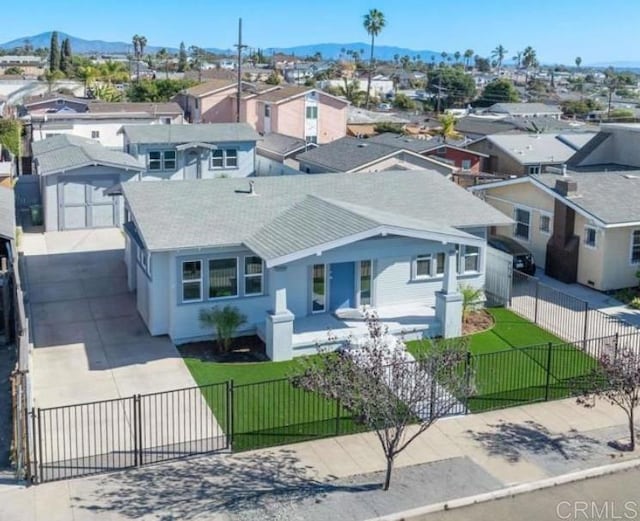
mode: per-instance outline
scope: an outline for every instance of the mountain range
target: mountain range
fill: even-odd
[[[310,56],[320,52],[324,58],[337,58],[347,50],[359,52],[363,51],[364,57],[368,56],[369,50],[369,44],[362,42],[354,43],[323,43],[290,47],[267,48],[262,50],[267,56],[273,53],[293,54],[297,56]],[[105,54],[125,54],[132,51],[132,44],[128,42],[110,42],[99,40],[86,40],[58,31],[59,42],[68,37],[70,41],[73,52],[79,54],[88,54],[92,53]],[[440,60],[440,53],[429,50],[414,50],[400,47],[376,45],[375,55],[378,59],[391,60],[397,55],[402,56],[407,55],[413,58],[419,56],[424,61],[431,60],[431,55]],[[0,43],[0,49],[7,50],[23,47],[27,41],[33,48],[49,48],[52,32],[48,31],[40,34],[18,38],[4,43]],[[212,48],[206,48],[207,51],[218,54],[232,54],[236,52],[230,49]],[[164,46],[149,45],[145,48],[147,52],[155,53]],[[170,47],[164,47],[170,52],[177,52],[178,48]]]

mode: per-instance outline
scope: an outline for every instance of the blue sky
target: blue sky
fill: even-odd
[[[151,45],[177,46],[182,39],[188,45],[228,48],[234,43],[237,19],[243,16],[246,41],[253,47],[281,47],[323,42],[343,43],[367,40],[361,24],[362,16],[368,9],[376,7],[385,13],[389,25],[378,39],[380,44],[448,52],[470,48],[485,56],[500,42],[513,53],[529,45],[535,47],[542,62],[572,63],[576,55],[582,56],[585,64],[600,62],[639,61],[636,34],[640,27],[640,2],[632,0],[493,0],[377,0],[322,0],[315,2],[296,0],[152,0],[138,0],[89,2],[85,0],[23,0],[11,2],[11,8],[5,7],[0,40],[4,41],[55,29],[83,38],[127,42],[134,33],[144,34]]]

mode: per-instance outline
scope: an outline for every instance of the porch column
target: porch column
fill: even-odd
[[[287,272],[285,267],[276,267],[271,272],[271,276],[270,280],[272,289],[272,306],[271,310],[267,312],[265,342],[266,340],[266,353],[269,358],[274,361],[289,360],[293,357],[292,350],[293,322],[294,316],[287,308],[287,296],[286,292]]]
[[[458,292],[457,277],[457,257],[455,249],[451,248],[446,254],[444,279],[441,291],[436,292],[436,317],[439,321],[442,329],[441,333],[444,338],[451,338],[461,336],[462,332],[462,295]]]

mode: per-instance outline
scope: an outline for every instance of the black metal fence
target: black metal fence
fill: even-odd
[[[511,295],[508,306],[511,310],[567,341],[572,342],[579,340],[585,342],[589,339],[616,335],[631,335],[640,331],[640,329],[621,319],[604,313],[590,306],[588,302],[558,290],[541,282],[536,278],[514,270],[512,281]]]

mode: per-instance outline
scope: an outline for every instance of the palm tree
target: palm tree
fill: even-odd
[[[439,135],[443,138],[443,142],[446,143],[448,138],[455,138],[459,137],[459,133],[455,130],[456,120],[453,114],[448,113],[440,116],[439,121],[441,126],[438,132]]]
[[[134,49],[134,55],[136,59],[136,78],[138,82],[140,79],[140,61],[144,55],[144,50],[147,44],[147,37],[136,34],[132,37],[132,41]]]
[[[474,54],[474,50],[472,49],[468,49],[464,52],[464,56],[463,54],[466,63],[466,67],[469,68],[470,66],[471,59],[473,58]]]
[[[498,66],[498,73],[500,73],[502,66],[503,61],[508,51],[506,49],[501,43],[491,52],[491,57],[495,58]]]
[[[360,89],[360,82],[355,79],[349,82],[345,77],[344,80],[344,85],[340,86],[339,89],[340,95],[344,96],[347,100],[357,107],[362,105],[363,98],[366,98],[365,92]]]
[[[462,55],[459,50],[454,53],[455,62],[458,63]]]
[[[444,63],[447,59],[448,55],[447,52],[443,51],[441,53],[442,63]]]
[[[168,49],[163,48],[159,50],[157,54],[157,58],[160,62],[164,64],[165,70],[165,76],[167,80],[169,77],[169,54],[167,50]]]
[[[91,65],[88,65],[79,67],[78,72],[78,76],[84,82],[84,87],[85,97],[88,97],[88,91],[89,87],[94,80],[98,76],[99,72],[97,68]]]
[[[371,36],[370,59],[368,75],[368,81],[366,95],[366,107],[369,106],[371,81],[373,66],[375,37],[378,36],[386,25],[386,21],[383,13],[376,9],[371,9],[364,17],[363,25],[368,34]]]
[[[516,65],[519,70],[521,68],[523,55],[522,51],[518,51],[512,58],[513,61],[516,62]]]
[[[581,65],[582,61],[582,58],[578,56],[578,57],[575,58],[575,63],[577,68],[579,69]]]
[[[527,69],[537,66],[537,59],[536,52],[531,46],[527,46],[523,51],[522,60],[522,65]]]

